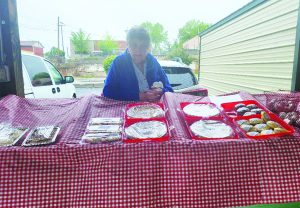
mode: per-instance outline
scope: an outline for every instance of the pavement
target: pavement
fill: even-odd
[[[76,88],[96,88],[103,87],[104,83],[105,77],[93,78],[79,78],[75,77],[74,79],[74,83],[73,83]]]

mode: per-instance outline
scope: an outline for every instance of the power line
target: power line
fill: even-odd
[[[58,31],[55,29],[45,28],[39,27],[35,27],[29,26],[22,24],[20,24],[21,28],[23,28],[31,30],[47,31],[56,31],[54,32]]]

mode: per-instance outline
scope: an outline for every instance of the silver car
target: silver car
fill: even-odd
[[[201,87],[198,83],[198,81],[195,76],[190,67],[182,63],[174,61],[163,60],[159,60],[159,63],[162,67],[165,72],[174,91],[174,92],[188,94],[200,96],[207,96],[208,92],[206,88]]]

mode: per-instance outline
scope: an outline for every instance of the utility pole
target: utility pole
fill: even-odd
[[[65,24],[62,22],[60,22],[60,18],[58,16],[57,23],[57,28],[58,34],[57,32],[58,38],[57,36],[58,43],[57,48],[60,49],[60,33],[61,33],[62,49],[64,52],[64,45],[63,34],[63,30],[62,28]]]
[[[56,48],[60,49],[60,41],[59,43],[60,37],[58,36],[60,36],[59,32],[60,34],[60,21],[58,16],[57,24],[58,38],[57,37],[58,43],[58,47]]]
[[[63,35],[63,31],[62,27],[64,26],[64,23],[60,22],[61,35],[62,43],[62,49],[64,52],[64,42]]]

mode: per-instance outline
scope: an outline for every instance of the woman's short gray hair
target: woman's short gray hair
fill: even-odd
[[[134,40],[138,40],[143,42],[147,44],[148,48],[150,46],[150,42],[151,42],[149,33],[148,32],[146,29],[140,26],[135,26],[128,31],[127,36],[127,41],[128,45],[132,45],[131,44]]]

